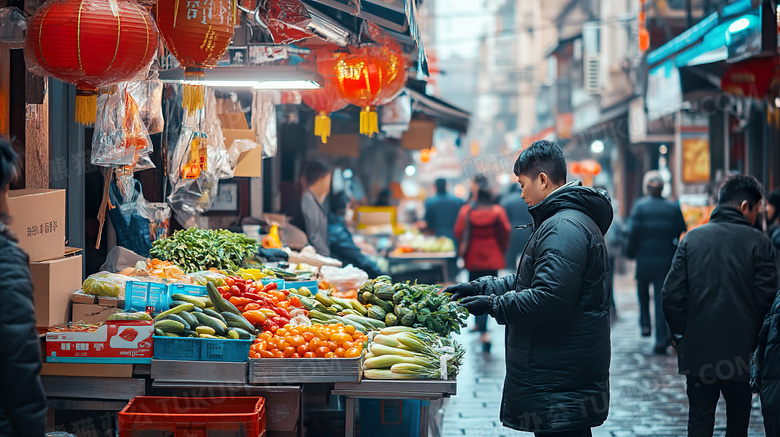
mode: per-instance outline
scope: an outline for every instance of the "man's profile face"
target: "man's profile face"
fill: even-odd
[[[526,203],[527,203],[530,208],[536,205],[546,198],[544,179],[545,181],[547,176],[542,173],[535,178],[531,178],[524,174],[519,175],[517,179],[522,189],[521,196]]]

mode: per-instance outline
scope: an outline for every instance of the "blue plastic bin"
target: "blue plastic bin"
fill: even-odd
[[[276,283],[277,285],[277,289],[280,290],[286,289],[286,285],[285,280],[281,279],[269,278],[263,278],[259,281],[265,286],[271,283]]]
[[[399,436],[420,437],[420,410],[423,402],[429,403],[429,401],[413,400],[391,400],[369,399],[359,399],[360,431],[361,435],[369,435],[373,437],[395,437]]]
[[[209,361],[243,362],[248,360],[249,350],[253,339],[240,340],[224,339],[190,338],[165,337],[153,336],[154,346],[154,359],[166,360]]]
[[[169,305],[168,292],[168,285],[160,283],[135,281],[127,281],[125,288],[125,309],[130,309],[138,311],[158,313],[167,310]]]
[[[207,289],[205,286],[184,284],[177,283],[173,283],[168,286],[168,305],[172,300],[170,296],[174,294],[182,294],[197,297],[208,297]]]
[[[315,279],[314,281],[303,281],[289,282],[285,282],[285,289],[298,289],[302,287],[307,287],[312,294],[312,295],[316,295],[318,291],[318,283]]]

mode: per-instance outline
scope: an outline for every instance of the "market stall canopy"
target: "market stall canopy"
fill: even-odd
[[[439,98],[425,94],[411,88],[407,88],[412,99],[413,110],[415,114],[423,114],[434,119],[437,123],[438,127],[448,128],[460,133],[464,133],[468,131],[470,113]]]
[[[308,8],[315,5],[324,5],[372,22],[400,35],[391,34],[403,44],[401,35],[410,37],[416,46],[418,61],[422,72],[427,76],[428,72],[427,60],[417,17],[417,9],[415,0],[303,0],[304,5]]]

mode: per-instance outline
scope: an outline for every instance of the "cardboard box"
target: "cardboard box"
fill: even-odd
[[[134,321],[108,321],[93,332],[48,332],[46,336],[46,362],[95,363],[150,364],[153,353],[152,347],[153,324],[148,321]]]
[[[34,189],[9,190],[9,211],[13,221],[8,228],[19,238],[19,247],[25,251],[33,262],[64,257],[65,249],[65,236],[66,196],[65,190]]]
[[[61,376],[86,377],[129,378],[133,376],[133,364],[99,364],[77,363],[43,363],[40,375],[46,376]]]
[[[249,128],[245,115],[241,112],[237,112],[233,111],[231,102],[229,100],[218,106],[218,117],[220,121],[226,149],[230,150],[235,139],[246,139],[256,142],[256,134],[254,130]],[[246,152],[241,153],[234,174],[235,177],[261,177],[262,163],[262,149],[258,144],[258,147]]]
[[[67,323],[70,319],[72,294],[81,288],[82,282],[82,258],[79,254],[54,259],[29,263],[32,277],[36,318],[36,326],[43,327]]]
[[[72,321],[76,322],[93,323],[99,323],[107,321],[109,316],[121,310],[115,305],[84,304],[74,302],[72,306]]]

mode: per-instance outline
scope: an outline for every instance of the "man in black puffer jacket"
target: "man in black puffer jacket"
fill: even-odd
[[[663,283],[670,268],[679,237],[687,228],[679,205],[662,197],[664,183],[659,171],[650,171],[645,175],[644,183],[647,196],[640,199],[635,204],[630,218],[627,256],[636,260],[636,274],[640,315],[640,324],[642,336],[651,335],[649,287],[653,284],[655,315],[655,343],[654,352],[658,354],[666,354],[668,348],[671,344],[668,327],[663,315],[661,300]]]
[[[759,330],[776,294],[778,277],[772,244],[768,237],[753,227],[762,202],[762,186],[753,176],[732,176],[720,187],[718,205],[713,212],[709,223],[692,230],[681,240],[663,288],[663,310],[669,325],[675,347],[679,348],[678,359],[679,374],[686,375],[689,404],[688,436],[712,436],[717,402],[722,392],[725,399],[728,418],[726,436],[746,436],[749,425],[752,395],[749,383],[749,361],[756,347]]]
[[[5,225],[8,221],[8,184],[16,172],[17,157],[8,142],[0,139],[0,300],[3,304],[0,318],[0,436],[40,437],[44,435],[46,420],[46,400],[40,379],[41,359],[38,336],[35,329],[35,320],[32,285],[27,255],[16,246],[16,240]]]
[[[607,419],[609,403],[610,326],[609,315],[609,263],[604,236],[613,218],[611,203],[606,192],[584,187],[577,181],[566,184],[566,164],[561,148],[548,141],[537,141],[522,153],[515,164],[515,171],[534,222],[534,231],[520,261],[517,274],[501,278],[484,278],[445,289],[474,315],[489,314],[506,327],[506,362],[507,370],[500,416],[504,426],[517,430],[533,432],[538,436],[574,437],[591,436],[591,428],[601,425]]]

